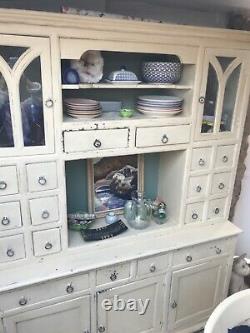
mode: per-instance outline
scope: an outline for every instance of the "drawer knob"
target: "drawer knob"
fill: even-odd
[[[196,192],[200,193],[202,189],[202,188],[199,184],[196,188]]]
[[[10,224],[10,219],[6,216],[4,216],[1,221],[1,224],[5,226]]]
[[[98,331],[101,333],[105,332],[106,328],[105,327],[101,325],[100,327],[99,325]]]
[[[115,281],[117,278],[118,274],[115,270],[110,276],[110,280],[113,281]]]
[[[205,164],[205,160],[201,158],[200,158],[198,163],[200,167],[201,166],[204,166]]]
[[[15,254],[14,250],[12,249],[8,249],[6,253],[8,257],[13,257]]]
[[[218,207],[216,208],[215,208],[214,212],[216,215],[219,214],[220,210]]]
[[[172,309],[175,309],[177,306],[176,300],[175,302],[174,300],[171,304]]]
[[[45,249],[48,250],[52,249],[53,246],[51,242],[47,242],[45,245]]]
[[[228,156],[224,155],[222,159],[223,162],[226,163],[228,162]]]
[[[161,142],[164,144],[168,143],[169,140],[166,134],[165,133],[162,137]]]
[[[19,305],[21,306],[25,306],[28,302],[27,298],[23,297],[19,300]]]
[[[216,248],[216,254],[219,254],[217,255],[221,254],[222,250],[220,248]]]
[[[45,177],[44,176],[40,176],[38,179],[38,183],[43,186],[44,185],[48,182],[47,181]]]
[[[44,210],[41,215],[43,219],[48,219],[50,215],[49,211],[48,210]]]
[[[191,262],[193,258],[191,257],[193,256],[189,255],[186,257],[186,261],[189,262]]]
[[[74,292],[74,288],[71,282],[66,288],[66,292],[69,294],[73,293]]]
[[[220,182],[222,183],[219,183],[218,187],[220,190],[224,189],[225,186],[224,183]]]
[[[96,139],[93,144],[95,146],[93,147],[100,148],[101,146],[102,145],[100,140]]]
[[[52,99],[47,99],[49,100],[46,100],[45,104],[47,108],[49,108],[53,107],[54,103]]]
[[[90,333],[90,331],[88,330],[84,330],[83,333]]]
[[[198,219],[198,214],[197,213],[193,213],[192,216],[193,221],[194,220]]]
[[[202,95],[199,99],[199,103],[202,104],[206,103],[205,102],[205,97],[203,96]]]
[[[156,271],[156,266],[153,264],[151,264],[150,269],[151,274],[152,273]]]
[[[0,190],[5,190],[7,187],[7,183],[4,181],[0,181]]]

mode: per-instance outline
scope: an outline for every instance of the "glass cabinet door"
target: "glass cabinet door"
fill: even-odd
[[[50,153],[54,151],[53,118],[53,107],[51,77],[50,50],[49,38],[40,38],[12,36],[1,36],[0,55],[0,156],[9,156]]]
[[[241,113],[242,109],[240,103],[242,95],[242,86],[244,74],[245,59],[245,55],[244,51],[235,51],[207,49],[205,52],[205,57],[203,69],[201,89],[199,100],[199,104],[197,136],[200,139],[207,139],[208,135],[214,138],[229,136],[235,133],[238,119],[237,118]]]

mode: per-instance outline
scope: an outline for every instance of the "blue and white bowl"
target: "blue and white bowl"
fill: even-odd
[[[182,64],[179,62],[144,62],[142,65],[142,75],[145,82],[152,83],[175,83],[179,81],[181,77],[182,71]]]

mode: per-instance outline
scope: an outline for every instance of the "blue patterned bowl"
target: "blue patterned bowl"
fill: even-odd
[[[142,75],[145,82],[152,83],[175,83],[179,81],[181,77],[182,71],[182,64],[178,62],[144,62],[142,65]]]

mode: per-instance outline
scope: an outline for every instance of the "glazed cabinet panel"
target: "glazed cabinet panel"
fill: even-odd
[[[241,115],[246,107],[244,103],[244,85],[247,73],[247,52],[238,50],[206,49],[204,57],[202,80],[198,102],[198,111],[197,116],[198,118],[196,134],[196,138],[204,140],[212,138],[216,139],[226,137],[235,137],[241,121]]]
[[[162,321],[163,287],[165,275],[155,278],[150,278],[120,287],[113,288],[103,292],[98,293],[97,297],[98,303],[98,308],[97,312],[98,320],[98,332],[102,332],[115,333],[119,332],[142,333],[147,333],[160,332],[162,327]],[[125,302],[123,310],[115,309],[117,299]],[[108,300],[112,305],[112,309],[107,311],[104,306],[105,300]],[[144,308],[137,302],[135,306],[133,307],[129,300],[141,300],[144,306]],[[122,303],[118,304],[122,307]]]
[[[4,321],[5,333],[25,333],[29,332],[44,333],[91,333],[90,322],[90,296],[83,296],[75,299],[29,311],[23,312],[15,315],[5,316]]]
[[[209,316],[218,303],[225,297],[225,285],[226,267],[226,257],[222,258],[174,271],[172,275],[169,309],[169,319],[168,324],[171,332],[186,327],[191,327],[209,317]]]
[[[54,152],[53,114],[52,79],[50,57],[50,42],[48,38],[1,35],[0,52],[0,156],[10,156],[49,153]]]

